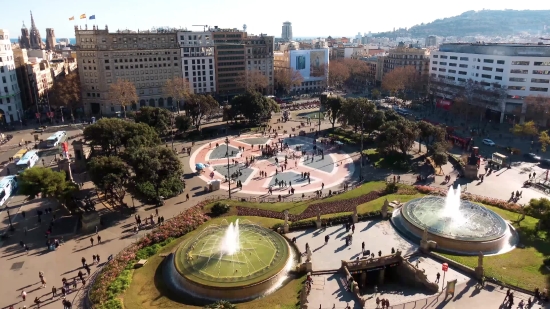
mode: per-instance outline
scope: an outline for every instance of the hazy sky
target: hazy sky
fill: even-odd
[[[284,0],[267,1],[239,0],[156,0],[96,0],[86,1],[48,0],[27,0],[20,2],[9,0],[0,0],[0,28],[9,30],[13,38],[18,36],[23,22],[30,28],[30,10],[33,11],[35,22],[44,38],[46,27],[54,28],[58,38],[74,37],[74,25],[96,24],[102,28],[107,24],[111,32],[120,29],[148,29],[161,26],[186,27],[190,30],[202,30],[202,27],[191,26],[204,24],[226,28],[242,28],[243,24],[248,25],[248,32],[254,34],[265,33],[269,35],[280,36],[282,23],[287,20],[292,22],[294,37],[324,36],[352,36],[360,32],[375,32],[386,31],[401,27],[410,27],[416,24],[430,22],[436,19],[454,16],[469,10],[496,9],[529,9],[533,10],[550,9],[550,4],[546,1],[466,0],[451,3],[444,1],[372,1],[358,0],[338,1]],[[79,14],[96,15],[96,21],[79,20]],[[70,16],[75,16],[75,21],[68,21]]]

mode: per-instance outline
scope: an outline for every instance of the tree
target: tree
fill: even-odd
[[[118,79],[109,86],[108,96],[111,101],[119,105],[123,108],[124,118],[126,118],[126,106],[138,101],[138,97],[136,91],[136,89],[133,83],[127,80],[123,79]]]
[[[264,94],[269,85],[269,80],[267,76],[263,72],[259,70],[251,70],[241,73],[235,80],[237,84],[240,88],[243,88],[248,91],[257,91]]]
[[[349,79],[350,75],[350,73],[349,69],[343,62],[339,61],[331,61],[329,64],[329,78],[328,76],[329,85],[339,88],[343,85],[345,81]]]
[[[276,88],[278,92],[289,93],[293,87],[300,86],[303,81],[303,77],[300,72],[293,69],[279,68],[274,71],[274,83]]]
[[[375,99],[379,99],[381,95],[380,91],[377,89],[373,89],[371,93],[372,98]]]
[[[546,148],[549,144],[550,146],[550,137],[548,133],[548,131],[542,131],[539,135],[539,141],[541,144],[541,151],[546,152]]]
[[[70,73],[55,83],[49,95],[49,101],[52,107],[56,107],[63,108],[67,108],[70,112],[73,123],[74,121],[74,110],[81,106],[81,90],[80,79],[78,71],[73,71],[75,72]]]
[[[339,114],[339,120],[342,125],[346,125],[353,126],[356,132],[359,128],[363,133],[367,128],[369,133],[372,128],[371,123],[376,123],[376,125],[381,125],[381,122],[376,122],[375,114],[375,105],[371,102],[364,98],[349,98],[342,101],[341,111]]]
[[[448,157],[446,153],[444,152],[437,152],[432,155],[432,158],[436,167],[442,168],[440,167],[448,163]]]
[[[378,135],[377,140],[378,147],[381,153],[385,153],[398,150],[404,155],[406,155],[408,150],[411,148],[418,136],[418,129],[416,123],[402,118],[402,120],[386,122],[381,128],[381,133]]]
[[[402,93],[406,89],[414,89],[418,87],[419,79],[420,78],[414,66],[405,66],[403,67],[398,67],[387,73],[383,75],[382,82],[382,88],[387,91],[389,91],[392,96],[395,96]]]
[[[421,145],[423,141],[426,145],[426,147],[435,142],[444,142],[445,138],[445,130],[441,127],[437,126],[425,121],[421,121],[417,123],[419,135],[419,153],[421,150]]]
[[[279,105],[273,100],[262,95],[261,93],[253,91],[247,91],[246,93],[235,97],[231,100],[231,114],[236,115],[241,115],[253,123],[258,123],[271,117],[271,113],[279,111]]]
[[[368,66],[366,62],[358,59],[345,58],[345,59],[335,61],[342,61],[347,68],[349,72],[349,76],[345,83],[350,86],[354,86],[357,88],[364,87],[367,79],[369,70]]]
[[[178,113],[179,114],[181,102],[185,99],[193,92],[188,79],[183,77],[174,77],[167,80],[164,85],[162,91],[164,95],[171,98],[176,101]]]
[[[534,121],[537,124],[541,125],[546,126],[549,118],[548,114],[549,110],[548,106],[550,106],[550,98],[540,95],[535,96],[531,95],[524,99],[525,107],[525,119]]]
[[[219,110],[219,104],[211,95],[195,94],[190,94],[187,99],[186,103],[184,107],[186,111],[188,116],[192,119],[194,125],[199,129],[201,122],[204,118],[206,116],[210,115]]]
[[[136,123],[142,123],[146,124],[155,129],[157,133],[161,136],[165,135],[171,130],[172,122],[172,113],[168,110],[164,108],[154,107],[144,106],[146,107],[141,107],[139,111],[135,113],[134,118]]]
[[[96,187],[105,193],[105,196],[121,203],[125,195],[125,189],[130,178],[129,166],[119,157],[115,156],[98,156],[92,158],[88,163],[88,174]]]
[[[129,165],[133,168],[136,187],[144,196],[150,199],[157,199],[161,196],[166,197],[171,197],[177,195],[183,187],[181,179],[183,172],[182,165],[176,154],[172,149],[160,146],[154,147],[143,147],[133,150],[129,155]]]
[[[160,140],[155,130],[149,126],[143,123],[135,123],[116,118],[102,118],[94,124],[87,126],[84,130],[84,138],[92,148],[99,147],[104,155],[109,155],[118,153],[122,148],[129,147],[133,148],[142,146],[147,147],[160,144]]]
[[[331,123],[333,128],[334,128],[336,120],[340,117],[340,114],[344,100],[344,99],[338,96],[327,96],[325,95],[321,97],[321,104],[328,113],[330,123]]]
[[[192,125],[192,121],[190,117],[186,115],[178,115],[175,119],[175,125],[177,130],[183,133],[185,133]]]
[[[37,166],[25,170],[18,176],[19,189],[19,193],[34,198],[40,194],[45,198],[50,198],[54,199],[63,205],[66,205],[68,200],[72,197],[72,194],[78,191],[78,186],[73,182],[66,180],[66,173],[53,171],[53,169]]]
[[[516,136],[534,136],[538,134],[538,130],[536,126],[534,121],[529,121],[522,124],[515,124],[513,128],[509,130]]]
[[[204,306],[204,309],[237,309],[236,305],[230,303],[230,302],[223,300],[218,300],[217,302]]]

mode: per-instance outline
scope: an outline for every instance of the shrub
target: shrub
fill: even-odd
[[[393,182],[388,182],[390,183],[387,183],[385,188],[384,191],[385,194],[392,194],[397,192],[398,190],[398,186],[397,184]]]
[[[228,204],[223,203],[219,202],[217,202],[212,206],[211,211],[211,215],[215,217],[220,216],[228,212],[230,208]]]

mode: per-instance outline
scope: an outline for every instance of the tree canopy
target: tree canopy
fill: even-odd
[[[45,167],[36,166],[25,170],[18,176],[19,188],[19,192],[24,195],[34,198],[40,194],[44,197],[55,199],[62,204],[66,204],[67,200],[72,194],[78,190],[77,185],[67,180],[65,172],[57,172]]]
[[[184,133],[191,128],[192,124],[192,121],[190,117],[186,115],[178,115],[175,119],[175,126],[177,130]]]
[[[135,147],[144,146],[146,147],[160,144],[160,139],[156,131],[151,127],[143,123],[136,123],[116,118],[103,118],[84,129],[84,136],[87,142],[93,147],[101,147],[102,152],[106,155],[116,154],[124,147]]]
[[[130,168],[119,156],[98,156],[92,158],[88,163],[88,173],[92,181],[96,187],[105,193],[105,195],[116,200],[121,202],[125,194],[125,189],[130,178]]]
[[[176,101],[176,105],[179,113],[181,102],[188,97],[192,93],[192,89],[188,79],[184,77],[173,77],[173,78],[166,80],[162,90],[163,94],[172,99]]]
[[[211,95],[195,94],[190,94],[186,99],[185,103],[184,108],[186,112],[191,118],[194,124],[198,128],[200,128],[201,121],[207,116],[219,111],[219,104]]]
[[[380,133],[377,137],[376,142],[377,140],[378,148],[380,153],[387,153],[393,151],[401,151],[402,155],[406,155],[408,150],[411,148],[418,136],[418,128],[415,122],[403,118],[398,121],[390,121],[385,123],[380,129]]]
[[[279,105],[273,100],[262,95],[261,93],[253,91],[248,91],[243,94],[235,97],[231,101],[231,114],[235,116],[237,115],[241,115],[245,118],[254,123],[258,123],[265,119],[270,118],[272,112],[276,112],[280,110]]]
[[[80,107],[81,101],[81,92],[80,79],[78,71],[75,71],[70,73],[60,80],[55,82],[53,88],[49,94],[50,104],[55,107],[66,108],[70,110],[72,119],[74,122],[74,110]]]
[[[133,83],[128,80],[124,79],[118,79],[109,86],[108,97],[110,101],[119,105],[123,108],[124,118],[126,118],[126,107],[131,104],[137,102],[139,98],[138,98],[135,86]]]
[[[328,96],[325,95],[321,96],[321,104],[327,112],[328,114],[329,120],[332,125],[333,129],[334,127],[337,119],[339,119],[341,110],[344,103],[345,99],[339,96]]]
[[[274,82],[277,92],[285,93],[289,93],[293,87],[300,86],[303,81],[303,77],[300,72],[293,69],[276,68],[274,72]]]
[[[161,136],[166,135],[171,129],[172,113],[168,110],[164,108],[154,107],[145,106],[140,108],[138,112],[135,113],[134,118],[136,123],[144,123],[155,129],[156,132]]]

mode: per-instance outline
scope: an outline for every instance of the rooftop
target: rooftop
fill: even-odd
[[[449,43],[441,44],[439,48],[439,52],[467,53],[472,54],[478,54],[498,56],[512,56],[535,57],[550,57],[550,45],[546,44],[529,44],[523,43],[519,44],[511,43],[486,43],[480,42],[478,43]]]

